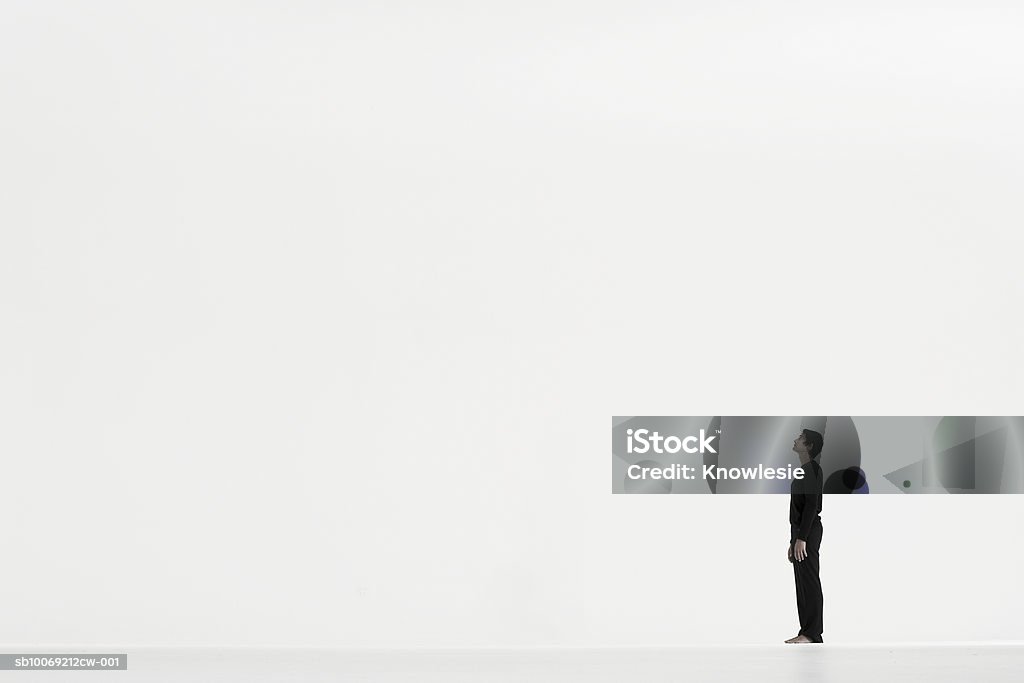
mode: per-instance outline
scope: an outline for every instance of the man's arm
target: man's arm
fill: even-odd
[[[819,466],[804,467],[805,477],[801,482],[801,490],[800,494],[804,503],[798,528],[797,539],[807,541],[820,503],[822,492],[821,470]]]
[[[807,493],[802,495],[804,502],[804,506],[801,513],[801,517],[797,534],[797,539],[807,541],[816,515],[821,493]]]

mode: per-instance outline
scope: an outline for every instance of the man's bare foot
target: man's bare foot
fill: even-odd
[[[798,641],[798,639],[802,638],[803,637],[800,633],[798,635],[784,641],[786,643],[794,643]]]
[[[798,644],[809,643],[815,642],[801,634],[795,638],[788,641],[787,642]]]

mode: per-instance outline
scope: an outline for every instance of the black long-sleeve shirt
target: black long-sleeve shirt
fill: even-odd
[[[821,467],[816,460],[812,459],[801,468],[804,472],[804,476],[801,480],[794,478],[791,483],[790,511],[789,516],[790,524],[798,527],[796,538],[802,540],[807,540],[814,522],[822,510],[823,475]]]

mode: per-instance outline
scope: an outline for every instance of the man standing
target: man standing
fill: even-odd
[[[823,597],[819,574],[819,552],[823,529],[820,519],[822,507],[823,478],[822,469],[817,461],[823,446],[823,435],[805,428],[793,443],[793,449],[800,457],[803,479],[794,478],[791,484],[790,513],[790,543],[787,553],[789,561],[793,564],[794,570],[800,629],[798,635],[785,641],[787,643],[823,643]]]

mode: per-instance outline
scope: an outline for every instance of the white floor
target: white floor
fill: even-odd
[[[183,682],[336,681],[390,682],[573,681],[629,683],[722,681],[733,683],[807,680],[819,683],[899,681],[903,683],[1019,682],[1024,679],[1024,644],[969,643],[941,645],[922,644],[719,646],[673,648],[585,650],[581,649],[458,651],[386,651],[212,649],[118,650],[129,654],[127,672],[0,672],[0,680],[95,681]]]

